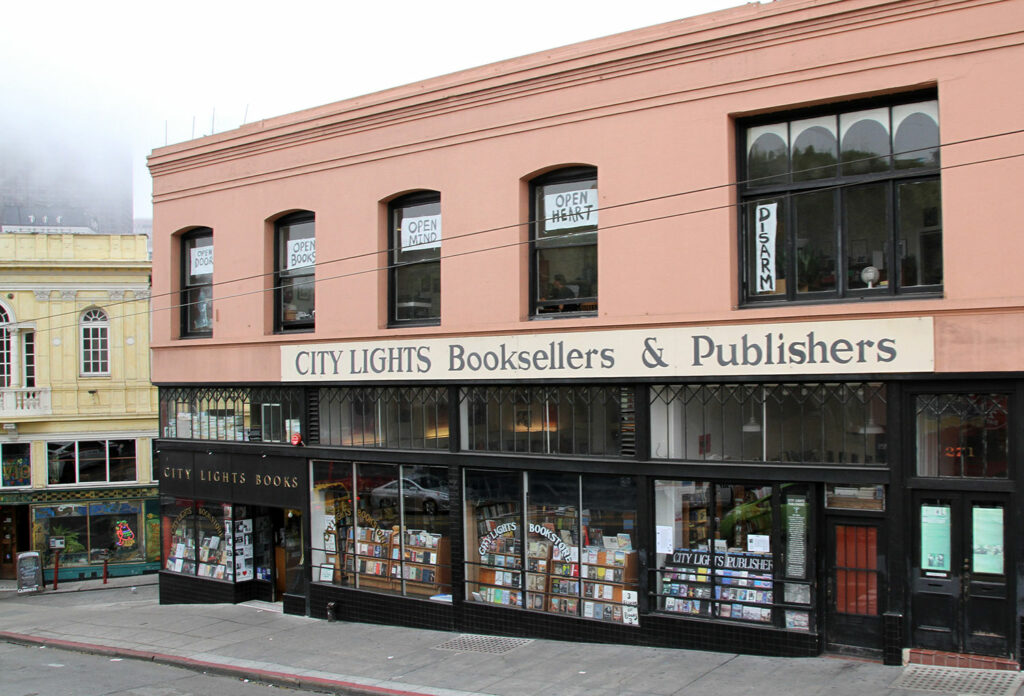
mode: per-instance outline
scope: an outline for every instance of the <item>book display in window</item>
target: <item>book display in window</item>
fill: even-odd
[[[406,530],[402,537],[403,545],[403,571],[406,593],[431,596],[450,592],[450,580],[449,576],[450,558],[449,540],[442,535],[421,530]]]
[[[527,608],[617,623],[638,624],[637,601],[638,589],[638,559],[629,534],[604,535],[600,529],[584,527],[584,537],[589,543],[581,548],[577,543],[577,518],[574,511],[562,507],[533,513],[533,517],[544,521],[531,523],[527,554]]]
[[[712,554],[704,550],[677,549],[673,556],[673,562],[679,566],[661,572],[662,609],[668,612],[762,623],[771,623],[774,597],[771,555],[729,549]]]
[[[477,508],[475,526],[470,526],[467,543],[479,549],[479,563],[468,564],[466,569],[471,599],[479,602],[510,606],[523,606],[521,555],[522,551],[521,541],[517,534],[519,515],[513,504],[499,503]]]
[[[183,525],[174,531],[168,556],[165,563],[166,570],[180,573],[191,574],[195,573],[196,553],[195,542],[189,526]]]
[[[638,564],[637,552],[633,550],[629,536],[624,534],[604,539],[605,546],[585,546],[581,556],[582,591],[582,617],[620,623],[637,624]]]
[[[253,534],[253,519],[235,520],[234,527],[234,541],[235,553],[234,557],[235,577],[238,581],[246,581],[254,579]]]
[[[231,539],[218,536],[209,536],[202,539],[200,543],[198,572],[199,576],[217,579],[233,580],[234,576],[232,546]]]
[[[386,530],[378,528],[361,527],[356,530],[354,545],[354,570],[358,577],[358,586],[373,589],[392,589],[392,578],[398,576],[397,562],[392,571],[392,560],[397,561],[398,534],[397,530]],[[351,541],[352,529],[348,528],[350,550],[353,542]]]

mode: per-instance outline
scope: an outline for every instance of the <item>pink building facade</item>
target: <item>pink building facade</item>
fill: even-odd
[[[1013,88],[1024,60],[1024,4],[1019,0],[785,0],[743,7],[547,51],[261,122],[153,152],[149,162],[154,179],[153,378],[161,390],[162,602],[279,599],[290,613],[485,632],[798,655],[844,650],[899,662],[905,647],[1021,659],[1020,433],[1024,430],[1024,324],[1021,311],[1024,202],[1009,187],[1024,175],[1023,93]]]

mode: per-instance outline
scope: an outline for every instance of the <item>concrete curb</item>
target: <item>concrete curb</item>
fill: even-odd
[[[400,690],[316,677],[299,675],[268,670],[252,669],[198,660],[180,656],[57,639],[42,638],[35,636],[4,631],[0,631],[0,641],[31,646],[38,646],[95,655],[133,659],[236,678],[283,687],[315,690],[348,696],[432,696],[425,692]]]

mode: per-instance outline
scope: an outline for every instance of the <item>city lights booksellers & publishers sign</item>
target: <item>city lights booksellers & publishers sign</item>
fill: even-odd
[[[288,382],[501,379],[606,378],[787,375],[928,372],[934,371],[934,329],[932,317],[659,329],[440,338],[405,341],[376,341],[290,345],[281,347],[281,380]]]

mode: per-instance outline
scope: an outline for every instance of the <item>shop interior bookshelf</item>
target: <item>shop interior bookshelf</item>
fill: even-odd
[[[337,543],[337,530],[327,530],[325,534],[328,550],[326,556],[329,562],[319,568],[319,581],[339,583],[345,577],[356,577],[357,587],[401,593],[404,580],[405,594],[428,596],[450,593],[450,541],[446,536],[421,530],[406,530],[404,535],[397,529],[383,530],[361,526],[353,536],[353,528],[341,528],[346,537],[343,544]]]

